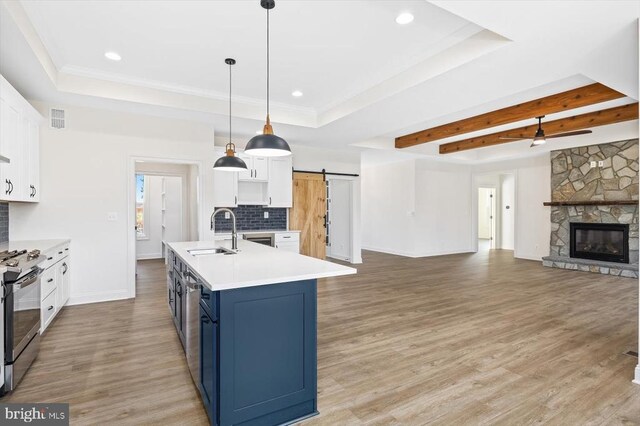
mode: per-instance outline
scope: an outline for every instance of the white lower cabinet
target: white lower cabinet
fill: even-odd
[[[45,269],[41,276],[41,327],[40,332],[43,333],[68,300],[70,295],[70,253],[69,246],[65,245],[54,249],[46,253],[47,259],[41,266]]]
[[[295,232],[289,232],[285,233],[275,233],[275,247],[279,249],[293,252],[298,253],[300,252],[299,243],[299,233]]]
[[[42,299],[41,306],[41,333],[48,327],[57,312],[56,304],[57,290],[55,287],[47,296]]]

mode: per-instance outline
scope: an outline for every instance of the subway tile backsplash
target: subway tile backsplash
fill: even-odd
[[[9,242],[9,208],[8,203],[0,203],[0,242]]]
[[[286,230],[287,226],[286,208],[266,208],[262,206],[243,205],[230,209],[235,212],[237,223],[237,231],[252,230]],[[230,231],[232,228],[232,220],[224,218],[224,212],[220,212],[215,219],[215,232],[221,232]],[[269,212],[269,219],[264,218],[264,212]]]

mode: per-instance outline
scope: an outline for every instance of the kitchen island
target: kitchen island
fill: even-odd
[[[172,316],[185,351],[188,365],[212,425],[272,425],[289,424],[317,414],[317,294],[316,289],[317,279],[357,273],[355,269],[246,241],[240,240],[236,254],[231,252],[231,241],[211,241],[168,243],[167,267],[168,285],[168,300]]]

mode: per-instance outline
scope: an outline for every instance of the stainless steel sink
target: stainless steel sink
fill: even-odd
[[[191,249],[186,251],[193,256],[216,255],[227,255],[236,254],[236,251],[223,247],[216,247],[212,248],[207,248]]]

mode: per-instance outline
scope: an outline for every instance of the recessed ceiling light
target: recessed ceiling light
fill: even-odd
[[[398,15],[396,19],[396,22],[401,25],[405,25],[410,23],[414,20],[414,16],[411,13],[407,12],[403,12]]]
[[[108,59],[115,61],[120,61],[121,59],[121,57],[117,52],[109,51],[105,53],[105,57]]]
[[[300,90],[296,90],[292,92],[292,96],[296,97],[300,97],[303,96],[303,92],[299,91]]]

